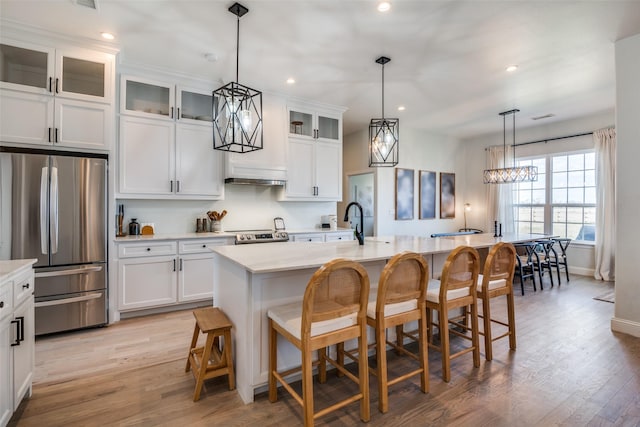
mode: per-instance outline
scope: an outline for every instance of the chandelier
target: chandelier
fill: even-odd
[[[390,58],[382,56],[374,62],[382,65],[382,118],[371,119],[369,130],[369,166],[378,167],[383,166],[392,167],[398,164],[399,119],[390,119],[384,117],[384,65],[390,61]]]
[[[228,10],[237,16],[236,49],[236,81],[232,82],[213,91],[213,135],[214,149],[223,151],[244,153],[263,149],[262,96],[261,92],[238,83],[239,53],[239,19],[248,12],[247,8],[238,3],[234,3]]]
[[[531,181],[537,181],[538,173],[538,168],[535,166],[516,166],[515,147],[516,149],[515,136],[515,114],[521,110],[515,109],[499,113],[503,118],[503,164],[504,168],[486,169],[483,174],[485,184],[498,184]],[[513,167],[506,167],[506,115],[513,115]]]

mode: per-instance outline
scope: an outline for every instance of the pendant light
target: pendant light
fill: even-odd
[[[240,18],[250,10],[238,3],[234,3],[228,10],[237,16],[236,49],[236,81],[232,82],[213,91],[213,133],[214,149],[223,151],[244,153],[263,149],[262,95],[260,91],[242,85],[238,82],[239,54],[239,26]]]
[[[369,167],[392,167],[398,165],[399,119],[390,119],[384,117],[384,65],[390,62],[390,58],[382,56],[374,62],[382,65],[382,118],[371,119],[369,130]]]
[[[537,181],[538,173],[538,168],[535,166],[516,166],[515,147],[516,149],[515,134],[515,114],[521,110],[517,109],[511,110],[499,113],[503,118],[503,166],[505,167],[484,170],[484,184],[496,184],[511,183],[529,181]],[[513,115],[513,167],[506,167],[506,115]]]

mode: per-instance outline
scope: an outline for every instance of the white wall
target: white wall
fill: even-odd
[[[248,185],[233,185],[227,184],[225,188],[225,201],[155,200],[118,200],[118,203],[125,204],[125,228],[131,217],[137,218],[139,223],[155,223],[156,234],[196,232],[196,219],[206,217],[206,212],[212,210],[220,211],[227,210],[228,212],[223,221],[224,230],[257,229],[273,229],[273,217],[279,216],[283,218],[287,229],[304,229],[320,227],[321,215],[336,214],[336,202],[280,202],[276,200],[279,187],[272,187]]]
[[[638,81],[640,74],[640,34],[616,42],[616,103],[617,167],[616,182],[617,188],[616,201],[616,276],[615,315],[611,322],[611,329],[640,337],[640,280],[638,279],[637,250],[640,239],[640,229],[638,225],[638,211],[640,211],[640,188],[637,183],[640,176],[638,165],[640,157],[640,85]]]
[[[414,169],[414,220],[395,220],[395,168],[384,167],[368,168],[368,129],[348,135],[344,139],[344,175],[369,170],[375,170],[375,214],[376,220],[375,235],[415,235],[428,236],[433,233],[455,231],[463,226],[462,208],[465,202],[465,192],[464,188],[465,176],[464,159],[461,155],[461,143],[454,138],[433,134],[420,130],[401,128],[400,137],[398,168]],[[437,182],[439,186],[439,172],[456,173],[456,218],[443,220],[439,219],[439,194],[436,198],[436,219],[418,220],[418,196],[419,186],[418,179],[420,170],[438,171]]]

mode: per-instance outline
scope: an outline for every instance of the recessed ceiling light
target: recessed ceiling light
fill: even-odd
[[[111,40],[112,40],[116,37],[111,33],[107,32],[102,32],[101,35],[104,39]]]
[[[382,1],[378,3],[377,10],[380,12],[386,12],[390,10],[391,8],[391,3],[387,1]]]
[[[509,72],[513,72],[517,70],[518,69],[518,65],[508,65],[510,66],[506,67],[506,71]]]
[[[407,108],[405,106],[401,105],[399,106],[398,107],[398,111],[403,111]]]
[[[291,77],[287,79],[286,82],[288,84],[294,84],[296,82],[294,78],[292,77]]]

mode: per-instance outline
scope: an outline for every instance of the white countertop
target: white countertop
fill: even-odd
[[[240,233],[240,231],[227,231],[223,232],[205,232],[197,233],[193,232],[189,233],[173,233],[146,235],[115,237],[114,239],[116,243],[126,243],[155,240],[174,240],[197,239],[235,238],[236,234]],[[310,229],[301,229],[283,230],[290,234],[324,233],[352,232],[353,230],[349,228],[339,228],[334,230],[330,229],[312,228]]]
[[[262,273],[311,268],[316,268],[335,258],[345,258],[360,262],[385,260],[400,252],[409,251],[425,254],[447,253],[461,245],[468,245],[477,248],[488,247],[500,241],[515,243],[516,242],[542,239],[542,235],[519,234],[506,235],[501,238],[494,238],[492,234],[485,233],[472,235],[438,237],[438,238],[406,236],[369,237],[365,239],[365,244],[361,247],[356,240],[343,242],[310,243],[306,242],[292,244],[287,242],[249,245],[225,246],[211,248],[214,252],[242,266],[248,271],[254,273]]]
[[[22,259],[20,260],[14,260],[0,261],[0,281],[3,281],[17,271],[26,267],[33,265],[38,259]]]

